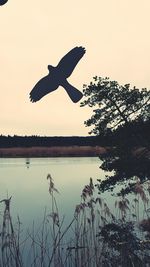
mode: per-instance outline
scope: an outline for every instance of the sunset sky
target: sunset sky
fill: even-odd
[[[150,88],[150,0],[77,0],[73,1],[69,0],[8,0],[7,4],[0,6],[0,90],[1,94],[0,101],[0,134],[11,135],[35,135],[58,136],[76,136],[87,135],[90,129],[84,126],[84,121],[89,118],[92,111],[86,107],[80,107],[80,103],[73,104],[62,87],[41,99],[39,102],[31,103],[29,99],[29,94],[35,84],[39,79],[48,74],[47,65],[50,64],[56,66],[61,58],[70,50],[76,46],[82,46],[86,48],[86,53],[77,66],[68,81],[82,92],[83,84],[88,84],[94,75],[105,77],[109,77],[113,80],[117,80],[121,84],[130,83],[140,88],[145,87]]]

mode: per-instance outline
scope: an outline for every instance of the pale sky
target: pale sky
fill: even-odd
[[[80,103],[75,104],[71,102],[68,96],[62,87],[33,104],[29,100],[29,94],[33,87],[39,79],[48,74],[47,65],[50,64],[56,66],[61,58],[70,50],[76,46],[82,46],[86,48],[86,53],[76,67],[72,75],[68,80],[75,87],[82,91],[84,84],[88,84],[94,75],[105,77],[109,77],[113,80],[117,80],[121,84],[130,83],[140,88],[145,87],[150,88],[150,0],[144,0],[62,0],[8,0],[7,4],[0,7],[0,90],[1,94],[0,101],[0,134],[11,135],[35,135],[58,136],[68,136],[87,135],[90,129],[84,126],[84,121],[90,117],[91,109],[84,107],[80,108]]]

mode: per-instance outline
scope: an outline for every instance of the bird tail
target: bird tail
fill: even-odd
[[[83,94],[77,89],[70,84],[69,84],[67,80],[65,80],[61,85],[63,86],[66,91],[73,102],[76,103],[83,97]]]

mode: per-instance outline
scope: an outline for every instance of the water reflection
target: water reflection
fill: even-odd
[[[123,148],[118,147],[120,148],[110,149],[106,154],[99,156],[102,161],[101,168],[102,170],[111,172],[111,175],[106,176],[103,180],[104,181],[99,180],[100,183],[97,185],[100,192],[103,192],[107,190],[112,191],[116,188],[120,189],[120,193],[118,190],[118,195],[128,194],[133,192],[137,181],[137,178],[141,184],[150,180],[150,157],[149,150],[145,148],[135,149],[128,148],[123,147]]]
[[[57,197],[58,202],[58,206],[62,215],[65,214],[65,216],[71,218],[76,205],[80,200],[80,195],[84,185],[88,183],[91,176],[96,180],[99,176],[104,177],[104,172],[99,169],[100,162],[98,158],[88,158],[31,158],[33,159],[20,158],[8,159],[0,158],[0,199],[5,199],[8,192],[8,196],[12,196],[11,209],[13,217],[16,218],[18,214],[22,222],[26,225],[32,224],[33,220],[40,221],[43,216],[45,207],[47,207],[47,211],[51,205],[48,190],[48,183],[46,179],[48,173],[50,173],[54,180],[56,186],[60,193]]]
[[[102,169],[109,171],[114,170],[113,174],[108,172],[106,178],[103,171],[99,168],[100,162],[98,158],[75,158],[31,159],[28,170],[25,165],[26,159],[19,159],[15,168],[13,161],[7,162],[3,161],[4,165],[0,170],[2,177],[0,190],[5,190],[9,188],[9,196],[12,195],[11,203],[11,207],[13,215],[19,214],[19,218],[15,229],[20,229],[20,225],[24,228],[30,224],[30,228],[23,239],[26,239],[26,248],[21,256],[20,250],[21,246],[16,247],[16,241],[14,233],[13,223],[10,215],[9,198],[5,198],[1,201],[5,204],[2,227],[2,257],[6,262],[9,256],[13,252],[16,256],[16,260],[11,266],[23,266],[24,262],[30,267],[34,261],[35,266],[57,266],[61,267],[76,266],[87,266],[143,266],[147,266],[150,259],[149,252],[149,235],[145,232],[149,231],[148,204],[148,199],[145,193],[145,188],[140,185],[141,180],[144,182],[149,176],[147,161],[140,157],[123,154],[119,157],[115,150],[109,152],[110,153],[103,156]],[[111,206],[110,195],[105,192],[105,197],[95,195],[95,189],[93,181],[90,177],[102,177],[101,182],[98,187],[99,191],[107,189],[114,189],[116,184],[125,184],[125,188],[115,205],[117,214]],[[125,197],[125,191],[129,186],[129,181],[137,175],[142,179],[135,184],[131,184],[135,194],[131,201]],[[8,242],[8,237],[11,237],[11,243]],[[137,163],[144,162],[139,167]],[[79,199],[80,192],[82,192],[80,202]],[[34,219],[32,228],[30,223]],[[141,221],[141,213],[144,217]],[[139,225],[143,231],[139,231]],[[64,222],[67,216],[67,223]],[[22,259],[23,264],[20,263]]]
[[[30,158],[26,158],[26,162],[24,163],[26,163],[26,167],[29,168],[30,166]]]

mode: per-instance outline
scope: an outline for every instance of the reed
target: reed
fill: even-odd
[[[13,223],[10,209],[12,198],[7,198],[0,201],[4,205],[4,209],[0,219],[0,267],[83,267],[118,266],[122,267],[135,266],[149,266],[150,258],[150,234],[149,201],[150,185],[148,182],[142,185],[137,181],[134,192],[134,197],[130,200],[124,196],[119,197],[114,204],[114,213],[109,207],[104,198],[96,193],[92,178],[91,177],[89,183],[82,190],[80,203],[76,205],[72,220],[67,226],[64,226],[64,217],[60,218],[59,208],[57,204],[57,195],[59,193],[50,174],[48,174],[47,179],[49,186],[50,205],[49,210],[45,210],[43,218],[40,225],[36,227],[34,221],[32,228],[27,231],[26,235],[23,234],[22,225],[18,216],[17,224]]]

